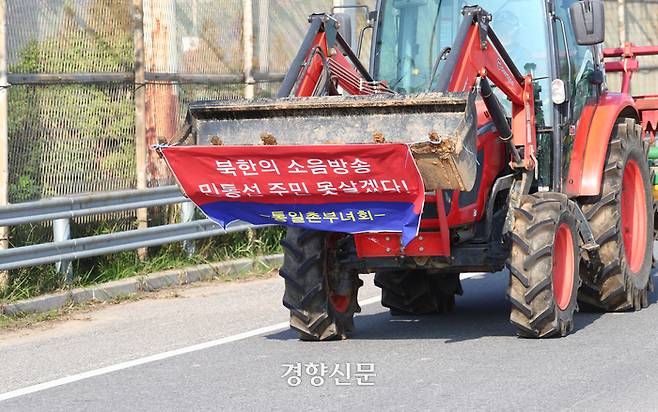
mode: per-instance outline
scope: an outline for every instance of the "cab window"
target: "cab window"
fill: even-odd
[[[559,77],[564,81],[567,88],[569,102],[563,106],[563,114],[569,124],[576,124],[586,103],[595,95],[595,89],[590,80],[595,68],[594,59],[591,47],[579,46],[576,41],[569,14],[569,7],[577,0],[558,0],[555,11],[560,20],[556,22],[556,31],[558,55]]]

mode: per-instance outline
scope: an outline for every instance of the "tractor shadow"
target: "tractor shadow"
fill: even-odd
[[[508,275],[506,271],[463,280],[464,296],[458,296],[454,311],[447,314],[424,316],[391,316],[386,308],[377,303],[364,308],[363,313],[355,317],[356,331],[349,337],[349,341],[388,340],[412,340],[416,339],[441,340],[447,343],[456,343],[488,337],[503,337],[516,339],[515,329],[509,322],[510,305],[505,296],[508,282]],[[577,312],[575,316],[575,326],[571,336],[576,335],[606,314],[598,312]],[[288,330],[266,336],[269,340],[297,340],[297,333]],[[649,299],[652,306],[658,301],[658,293],[651,293]],[[653,280],[658,285],[657,271],[653,270]]]
[[[516,330],[509,320],[510,304],[506,297],[508,273],[504,271],[463,280],[464,295],[457,297],[455,309],[451,313],[427,316],[391,316],[386,308],[375,314],[369,314],[356,318],[357,333],[349,339],[362,340],[379,340],[420,339],[441,340],[449,344],[479,339],[485,337],[502,337],[516,339]],[[603,313],[576,313],[574,334],[596,321]]]
[[[505,298],[507,279],[507,273],[495,273],[462,280],[464,296],[457,296],[455,308],[452,312],[444,314],[420,316],[391,316],[387,309],[378,304],[377,313],[369,313],[355,318],[356,332],[350,339],[363,340],[429,339],[434,340],[442,340],[448,343],[466,341],[483,337],[506,336],[514,336],[514,329],[509,323],[509,304]]]

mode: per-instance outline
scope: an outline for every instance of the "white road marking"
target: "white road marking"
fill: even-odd
[[[144,357],[73,375],[7,392],[0,394],[0,401],[4,401],[68,384],[102,375],[174,357],[214,347],[281,330],[289,327],[289,322],[282,322],[276,324],[230,336],[198,344]],[[362,306],[380,302],[381,296],[376,296],[358,302]],[[469,273],[461,275],[461,279],[467,279],[483,275],[483,273]]]
[[[158,361],[218,346],[277,331],[288,328],[290,322],[283,322],[219,339],[198,344],[140,358],[81,373],[26,387],[12,391],[0,394],[0,401],[4,401],[22,396],[68,384],[125,369]],[[361,306],[372,304],[380,301],[380,296],[376,296],[359,302]]]

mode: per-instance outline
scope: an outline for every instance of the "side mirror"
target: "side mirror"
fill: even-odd
[[[597,0],[582,0],[574,3],[570,7],[570,17],[577,43],[580,45],[596,45],[604,42],[605,36],[605,14],[603,1]]]
[[[352,40],[352,20],[351,16],[345,13],[334,13],[333,18],[338,21],[339,25],[338,31],[343,38],[352,49],[353,47]]]

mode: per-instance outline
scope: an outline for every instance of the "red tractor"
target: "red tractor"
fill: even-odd
[[[329,142],[329,130],[340,130],[341,141],[361,150],[358,143],[409,143],[427,192],[418,236],[404,247],[399,233],[342,234],[290,228],[282,244],[286,255],[280,273],[286,282],[283,304],[290,310],[292,327],[308,340],[343,338],[353,330],[361,273],[375,273],[375,282],[382,290],[382,303],[395,315],[424,315],[452,310],[456,295],[462,293],[459,273],[509,271],[510,320],[522,337],[566,336],[573,328],[574,312],[581,308],[605,311],[640,310],[648,305],[648,293],[654,289],[651,278],[654,213],[652,173],[647,154],[654,141],[658,111],[658,97],[633,97],[629,94],[631,74],[639,68],[634,56],[658,53],[658,47],[633,47],[603,50],[604,10],[601,0],[482,0],[474,7],[458,0],[379,0],[375,11],[367,13],[373,38],[368,72],[346,40],[349,20],[345,15],[316,14],[309,17],[310,28],[276,98],[252,103],[192,102],[184,136],[193,135],[199,144],[207,144],[218,134],[224,145],[244,144],[273,129],[278,145],[311,145]],[[607,90],[606,71],[624,72],[622,92]],[[424,121],[431,123],[429,137],[410,136],[409,125]],[[436,135],[449,144],[436,146]],[[604,58],[623,58],[607,63]]]

